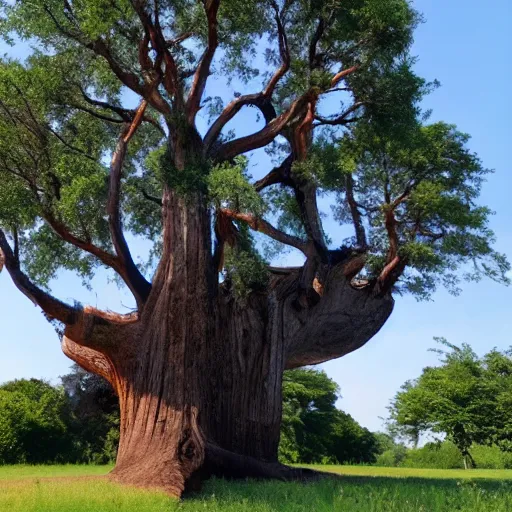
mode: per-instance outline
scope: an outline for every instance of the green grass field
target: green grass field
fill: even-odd
[[[227,482],[220,480],[212,480],[206,483],[202,492],[179,502],[158,492],[133,489],[111,483],[103,477],[111,468],[104,466],[0,466],[0,511],[5,512],[202,512],[327,512],[335,511],[352,512],[433,512],[441,511],[476,512],[512,512],[512,471],[475,470],[471,471],[429,470],[340,466],[324,466],[320,468],[345,475],[341,480],[327,480],[304,485],[300,484],[273,482]]]

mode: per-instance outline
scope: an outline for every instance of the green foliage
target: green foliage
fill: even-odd
[[[449,441],[427,443],[423,448],[408,449],[402,445],[398,445],[392,450],[387,451],[377,457],[376,466],[391,467],[452,470],[457,469],[464,469],[464,461],[459,450],[456,445]],[[512,468],[512,455],[496,446],[475,445],[470,446],[470,452],[476,468],[500,470]]]
[[[397,467],[401,466],[403,462],[407,455],[407,448],[402,445],[396,445],[391,448],[379,454],[375,462],[375,466],[384,467]]]
[[[338,165],[330,169],[323,181],[328,189],[336,191],[344,190],[343,173],[351,173],[355,182],[354,195],[367,228],[371,254],[366,271],[370,276],[378,274],[382,268],[389,246],[384,217],[390,209],[394,212],[400,255],[407,265],[407,269],[399,284],[398,290],[412,293],[421,298],[428,298],[439,283],[443,284],[453,293],[458,293],[461,277],[470,280],[479,279],[483,276],[508,284],[507,272],[511,267],[504,256],[493,249],[494,235],[488,225],[492,211],[476,203],[485,177],[490,171],[484,168],[477,156],[466,148],[470,136],[443,122],[411,129],[407,136],[397,137],[361,125],[343,137],[339,149]],[[343,192],[340,196],[341,204],[334,210],[340,222],[351,222],[351,214]]]
[[[439,283],[458,293],[460,278],[478,279],[483,275],[504,283],[509,262],[492,248],[493,234],[487,225],[491,211],[475,204],[486,171],[465,146],[469,138],[447,123],[421,126],[427,116],[420,110],[421,99],[439,84],[417,77],[410,52],[414,31],[422,19],[407,0],[348,0],[343,2],[299,0],[258,1],[222,0],[217,21],[219,45],[210,70],[220,84],[233,83],[244,89],[239,94],[260,89],[283,62],[275,8],[280,12],[280,27],[285,31],[290,60],[289,70],[276,87],[271,98],[279,116],[307,91],[319,95],[318,109],[331,124],[343,112],[350,124],[316,130],[306,159],[293,165],[294,180],[313,182],[320,191],[340,194],[340,204],[333,205],[341,223],[352,223],[345,195],[347,173],[354,174],[354,192],[368,233],[369,255],[363,277],[373,278],[384,269],[389,242],[384,226],[385,186],[393,200],[408,190],[407,197],[396,209],[401,257],[408,267],[397,289],[427,299]],[[61,267],[73,271],[89,281],[99,264],[81,253],[42,225],[50,219],[77,237],[106,250],[112,250],[105,214],[108,180],[106,163],[115,147],[122,123],[118,114],[128,108],[127,88],[139,96],[158,72],[142,69],[140,48],[146,32],[132,2],[95,0],[63,5],[57,0],[0,2],[0,36],[12,44],[17,37],[32,44],[32,54],[22,63],[3,58],[0,63],[0,226],[13,235],[18,232],[23,268],[35,281],[47,285]],[[293,193],[273,186],[261,197],[251,187],[247,161],[239,157],[219,164],[203,151],[197,128],[189,125],[180,100],[165,90],[160,79],[154,90],[170,108],[164,115],[151,105],[145,113],[154,123],[143,123],[131,143],[123,174],[121,205],[124,229],[152,241],[151,259],[159,257],[162,225],[158,200],[166,186],[186,197],[199,192],[215,206],[220,204],[259,215],[269,213],[277,219],[279,228],[303,237],[305,227]],[[203,3],[192,0],[166,1],[146,5],[148,18],[161,24],[173,58],[180,77],[179,89],[187,95],[208,40],[208,22]],[[277,139],[263,142],[269,154],[277,160],[290,151],[287,143]],[[208,97],[202,102],[214,117],[228,98]],[[254,262],[260,275],[262,261],[253,250],[240,258],[240,268]],[[333,73],[357,67],[333,92]],[[216,144],[240,135],[227,127]],[[238,277],[249,290],[254,277],[241,271]],[[187,147],[178,160],[173,152],[179,140]],[[328,93],[335,101],[323,102]],[[154,267],[152,260],[144,268]]]
[[[250,212],[258,216],[262,216],[265,210],[263,201],[261,197],[250,182],[250,177],[247,172],[247,159],[244,157],[238,157],[233,164],[229,163],[224,163],[213,168],[208,177],[208,187],[210,199],[217,208],[221,207],[231,209],[238,212]]]
[[[464,469],[464,463],[459,449],[452,442],[446,441],[441,443],[439,442],[427,443],[423,448],[408,450],[404,459],[401,463],[402,467],[421,468],[450,469]]]
[[[70,413],[64,391],[43,381],[32,379],[9,382],[0,386],[0,464],[25,463],[33,464],[64,461],[73,447],[71,437],[68,431],[68,425],[70,421]]]
[[[440,367],[426,367],[419,378],[405,384],[392,401],[390,408],[391,425],[394,431],[407,437],[418,436],[418,433],[430,431],[443,434],[456,445],[464,457],[471,458],[470,449],[473,444],[497,445],[505,450],[510,450],[510,440],[511,410],[508,406],[512,395],[511,352],[500,353],[495,349],[480,359],[467,344],[460,348],[447,342],[443,339],[437,339],[447,347],[448,351],[439,351],[442,357]]]
[[[0,464],[83,462],[99,464],[115,462],[119,437],[119,412],[118,401],[111,388],[102,378],[89,374],[75,365],[71,373],[62,378],[63,386],[55,387],[46,382],[34,379],[11,381],[0,386]]]
[[[290,463],[372,463],[378,451],[378,443],[376,437],[366,429],[362,427],[349,415],[339,410],[335,406],[339,391],[338,387],[324,372],[311,369],[298,369],[285,372],[283,383],[283,414],[279,455],[282,461]]]
[[[235,247],[235,248],[225,248],[224,273],[226,278],[238,298],[243,299],[247,298],[251,292],[264,288],[268,281],[269,277],[268,267],[266,262],[261,257],[252,247],[246,248]]]

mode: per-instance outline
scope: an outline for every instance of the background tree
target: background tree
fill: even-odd
[[[336,408],[335,403],[339,396],[339,390],[335,382],[328,378],[324,372],[312,369],[296,369],[285,372],[283,380],[283,414],[279,452],[281,460],[290,463],[302,462],[307,463],[373,463],[379,451],[377,438],[365,428],[361,427],[351,416]]]
[[[67,397],[72,415],[72,420],[68,427],[75,441],[75,446],[78,462],[109,463],[115,462],[119,437],[119,401],[112,387],[104,378],[86,371],[79,366],[75,364],[67,375],[61,377],[61,381]]]
[[[443,338],[436,339],[449,348],[449,351],[439,351],[442,357],[440,367],[426,367],[418,379],[406,383],[393,399],[390,407],[391,429],[407,437],[417,438],[418,433],[432,432],[444,434],[448,440],[453,442],[461,452],[466,468],[475,465],[469,449],[474,444],[495,444],[504,449],[510,449],[510,424],[512,417],[509,406],[512,395],[511,360],[510,353],[500,353],[495,349],[480,359],[467,344],[460,347],[450,344]]]
[[[28,380],[17,380],[0,385],[0,464],[26,463],[30,464],[60,462],[68,462],[72,460],[73,446],[73,439],[68,429],[71,418],[71,413],[63,388],[56,388],[43,381],[32,379]]]
[[[421,126],[425,119],[418,102],[434,86],[414,75],[409,50],[419,17],[406,0],[292,1],[189,0],[148,2],[144,0],[87,1],[23,0],[2,3],[1,32],[7,41],[16,36],[30,41],[34,52],[22,63],[3,58],[0,65],[0,255],[16,286],[64,330],[62,349],[76,363],[110,381],[121,401],[121,437],[114,477],[123,482],[159,486],[178,496],[192,475],[220,474],[288,477],[301,472],[277,465],[283,370],[337,358],[361,347],[381,328],[393,309],[393,289],[428,295],[440,279],[456,291],[457,267],[470,279],[484,275],[506,282],[507,261],[492,250],[487,209],[475,205],[485,168],[465,147],[467,137],[448,125]],[[132,291],[137,309],[125,315],[62,302],[44,289],[61,268],[75,271],[87,281],[99,266],[110,270]],[[329,246],[317,202],[317,194],[330,192],[339,222],[351,225],[356,235],[339,250]],[[302,252],[304,263],[300,268],[271,268],[259,252],[256,235]],[[126,232],[147,237],[154,244],[148,267],[136,265],[128,246]],[[276,162],[255,181],[247,173],[251,152],[264,147]],[[247,106],[258,114],[245,133],[230,128]],[[212,75],[244,92],[213,98]],[[197,115],[209,110],[211,121]],[[468,261],[477,267],[466,273]]]

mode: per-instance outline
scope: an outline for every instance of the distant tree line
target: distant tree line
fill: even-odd
[[[512,351],[499,351],[494,349],[479,358],[468,345],[456,346],[438,337],[444,348],[436,351],[440,356],[440,366],[425,368],[417,379],[405,383],[391,402],[387,433],[373,433],[360,425],[350,415],[335,407],[340,394],[337,384],[322,371],[308,368],[285,371],[283,385],[283,410],[279,456],[283,463],[375,464],[382,466],[427,467],[446,469],[478,467],[512,469]],[[61,377],[61,385],[55,386],[37,379],[17,380],[0,385],[0,464],[69,462],[94,463],[109,463],[115,460],[119,434],[119,404],[111,386],[103,379],[74,365],[69,374]],[[418,449],[420,435],[433,435],[436,440]]]
[[[11,381],[0,386],[0,464],[24,463],[50,463],[59,462],[108,463],[114,461],[119,437],[119,416],[118,401],[111,387],[105,380],[74,365],[70,373],[61,378],[61,385],[55,386],[37,379]],[[286,372],[284,377],[283,418],[279,456],[284,463],[373,463],[383,450],[379,436],[362,427],[349,415],[337,409],[335,405],[339,395],[339,388],[324,372],[311,369],[300,369]]]

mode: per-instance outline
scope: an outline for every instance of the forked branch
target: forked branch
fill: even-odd
[[[204,138],[205,152],[208,153],[212,145],[218,138],[223,129],[230,120],[245,106],[254,106],[260,109],[268,125],[276,116],[276,112],[271,102],[273,93],[279,83],[289,70],[291,61],[286,33],[276,2],[271,2],[275,11],[275,16],[277,28],[279,51],[281,59],[281,65],[275,72],[265,87],[261,92],[241,96],[230,102],[224,110],[212,125]]]

